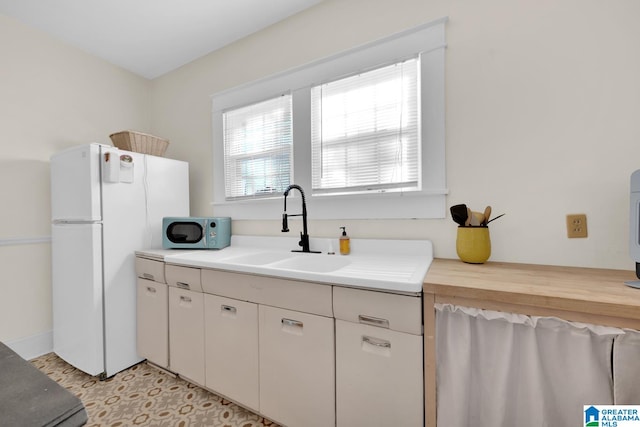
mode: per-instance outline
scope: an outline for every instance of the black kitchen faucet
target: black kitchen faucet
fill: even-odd
[[[303,248],[300,250],[292,250],[292,252],[317,253],[321,253],[318,251],[310,251],[309,237],[307,227],[307,212],[305,195],[303,189],[298,185],[292,184],[287,187],[284,193],[284,212],[282,216],[282,232],[289,232],[288,223],[288,216],[302,216],[303,222],[303,230],[300,234],[300,238],[299,245]],[[287,214],[286,209],[287,211],[286,205],[287,197],[291,189],[296,189],[300,192],[302,201],[302,213],[298,214]]]

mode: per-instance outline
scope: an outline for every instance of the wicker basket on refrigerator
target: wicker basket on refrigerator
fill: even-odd
[[[120,149],[134,152],[153,155],[163,157],[169,144],[169,140],[152,135],[144,133],[132,131],[122,131],[110,135],[110,138],[115,146]]]

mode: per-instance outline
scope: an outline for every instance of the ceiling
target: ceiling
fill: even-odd
[[[149,79],[157,77],[233,42],[249,35],[323,1],[321,0],[0,0],[0,13],[13,18],[83,50]]]

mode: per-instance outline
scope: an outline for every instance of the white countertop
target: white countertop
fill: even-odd
[[[193,267],[207,268],[330,284],[408,294],[421,294],[424,279],[433,259],[433,248],[430,240],[399,240],[351,239],[351,254],[343,256],[339,254],[338,239],[327,239],[311,238],[311,250],[321,250],[321,254],[295,253],[291,249],[298,249],[297,238],[285,237],[233,236],[230,247],[219,250],[139,250],[135,254],[165,261],[170,264]],[[328,250],[334,250],[336,255],[327,255]]]

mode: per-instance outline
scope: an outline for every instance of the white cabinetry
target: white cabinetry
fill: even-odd
[[[388,426],[393,425],[422,426],[424,418],[422,308],[421,297],[362,290],[279,278],[181,266],[165,265],[162,278],[168,284],[155,284],[161,272],[138,274],[147,279],[139,279],[139,345],[147,358],[186,378],[288,427],[365,426]],[[168,363],[162,359],[161,350],[168,347]],[[147,272],[158,264],[140,266],[140,271]],[[169,316],[162,319],[162,307]]]
[[[165,368],[169,368],[168,347],[168,290],[165,281],[164,262],[137,257],[136,261],[137,285],[137,355]]]
[[[315,426],[322,427],[335,425],[335,399],[334,330],[334,319],[330,318],[260,305],[260,381],[261,411],[266,416],[290,426]]]
[[[423,378],[423,348],[421,310],[421,298],[334,287],[334,310],[336,318],[336,415],[338,427],[406,425],[411,426],[422,426],[424,417]]]
[[[258,304],[205,294],[205,337],[206,373],[205,386],[256,411],[260,411],[259,396],[258,321]]]
[[[165,270],[169,291],[169,353],[171,370],[200,385],[205,385],[204,338],[204,296],[200,282],[200,269],[167,265]]]
[[[317,426],[322,427],[335,425],[335,379],[334,320],[332,316],[332,286],[204,269],[202,273],[202,285],[207,299],[206,310],[207,350],[206,355],[207,387],[290,427],[303,426]],[[226,310],[223,305],[235,308],[235,318],[232,309]],[[219,326],[227,330],[217,330]]]

